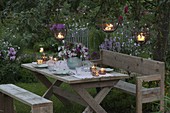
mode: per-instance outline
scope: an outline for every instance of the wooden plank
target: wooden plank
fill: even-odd
[[[113,67],[118,68],[119,68],[134,72],[146,75],[147,74],[155,74],[160,73],[163,68],[164,70],[164,68],[160,66],[165,64],[163,63],[165,62],[162,62],[146,59],[140,57],[132,56],[116,52],[105,50],[101,50],[102,52],[102,57],[101,55],[102,63],[103,64]]]
[[[45,104],[43,105],[35,105],[31,107],[31,113],[53,113],[53,105],[51,104]]]
[[[48,88],[53,84],[44,76],[38,73],[35,73],[35,75],[38,79],[39,80]]]
[[[67,99],[78,103],[84,106],[87,106],[87,103],[83,100],[82,99],[79,95],[75,94],[72,94],[72,93],[60,88],[56,86],[53,87],[53,92],[56,93],[56,94],[61,96]]]
[[[153,75],[149,75],[141,76],[139,77],[138,75],[137,79],[140,79],[144,82],[157,81],[159,80],[160,82],[161,78],[161,74],[155,74]]]
[[[51,97],[53,93],[53,86],[55,85],[59,86],[63,83],[60,81],[55,80],[55,81],[47,90],[42,97],[49,99]]]
[[[110,91],[112,88],[113,87],[104,87],[106,88],[102,88],[100,92],[96,95],[94,99],[95,99],[96,102],[100,104],[102,101]],[[87,107],[86,108],[83,112],[84,113],[93,113],[93,111],[89,106]]]
[[[160,111],[163,112],[164,112],[164,101],[163,97],[164,99],[165,87],[164,85],[165,81],[165,65],[162,64],[161,67],[162,65],[161,75],[160,88],[161,89],[160,94],[161,98],[160,103]]]
[[[83,100],[87,102],[90,107],[97,113],[107,113],[95,100],[85,89],[80,87],[77,85],[72,85],[72,86],[76,92],[80,95]]]
[[[48,96],[50,96],[50,91],[51,91],[49,88],[52,88],[53,87],[53,84],[47,79],[47,77],[37,72],[35,72],[36,77],[49,89],[47,92],[45,92],[44,97],[46,95],[48,99]],[[62,96],[56,94],[54,94],[64,104],[67,105],[71,103],[69,101],[64,98]],[[58,85],[60,85],[63,82],[59,83],[59,79],[58,82],[59,84]],[[48,95],[47,93],[49,93]],[[49,91],[49,92],[48,91]]]
[[[130,83],[120,80],[117,82],[118,83],[114,85],[115,88],[120,89],[135,96],[136,96],[136,86],[137,85],[133,84]]]
[[[144,95],[142,96],[143,100],[142,98],[142,103],[147,103],[156,101],[161,100],[161,98],[160,94],[156,93],[151,93],[153,94]]]
[[[104,81],[100,82],[101,81],[93,82],[85,83],[81,83],[80,82],[79,87],[84,88],[90,88],[103,87],[112,87],[119,81],[117,80],[114,81],[112,80],[108,81]],[[72,85],[74,85],[73,83]]]
[[[15,113],[14,110],[13,99],[7,95],[4,95],[4,113]]]
[[[152,88],[145,88],[141,90],[143,91],[141,91],[143,95],[152,94],[159,94],[160,96],[160,91],[161,91],[160,87],[156,87]]]
[[[0,113],[4,113],[4,94],[0,92]]]
[[[136,113],[142,113],[142,95],[141,90],[142,92],[142,80],[138,79],[137,78],[136,91]]]
[[[36,104],[47,103],[52,103],[52,102],[35,94],[30,92],[26,90],[16,86],[12,84],[6,84],[4,85],[0,85],[0,91],[5,94],[11,97],[12,98],[13,98],[22,102],[30,106],[32,106]]]

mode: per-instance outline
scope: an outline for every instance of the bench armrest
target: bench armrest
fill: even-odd
[[[161,80],[161,75],[159,74],[153,74],[155,75],[150,75],[137,77],[137,80],[141,80],[143,82],[156,81]]]

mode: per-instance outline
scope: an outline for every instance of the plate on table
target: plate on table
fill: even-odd
[[[47,68],[49,66],[46,64],[32,64],[33,67],[38,68]]]
[[[106,72],[112,72],[114,70],[111,68],[105,68]]]
[[[69,75],[69,70],[58,70],[56,71],[51,72],[56,75]]]

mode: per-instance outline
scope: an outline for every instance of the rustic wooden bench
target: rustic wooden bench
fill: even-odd
[[[15,113],[13,102],[13,99],[15,99],[21,102],[30,106],[31,106],[31,113],[53,113],[53,105],[52,101],[46,99],[35,94],[30,92],[15,85],[11,84],[3,84],[1,85],[0,86],[0,113]]]
[[[114,68],[122,69],[128,72],[130,72],[137,73],[136,80],[136,84],[134,84],[121,80],[113,87],[120,89],[129,93],[136,96],[136,113],[142,113],[142,105],[143,103],[147,103],[155,101],[160,101],[160,111],[164,111],[164,99],[163,101],[164,95],[164,86],[165,70],[165,66],[164,62],[161,62],[153,60],[143,58],[134,56],[132,56],[116,52],[105,50],[101,50],[100,53],[100,59],[98,60],[94,60],[93,62],[104,65],[110,66]],[[143,86],[143,82],[149,82],[151,81],[155,81],[159,82],[158,86],[150,88],[146,88]]]

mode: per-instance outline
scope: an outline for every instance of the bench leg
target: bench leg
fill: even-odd
[[[45,104],[41,105],[36,105],[31,107],[31,113],[53,113],[53,104]]]
[[[160,100],[160,109],[161,113],[164,113],[164,100],[162,100],[164,99]]]
[[[4,103],[3,105],[4,101],[4,96],[3,98],[4,94],[0,93],[0,113],[4,113]]]
[[[15,113],[14,110],[13,99],[10,97],[4,94],[0,93],[0,113]]]

